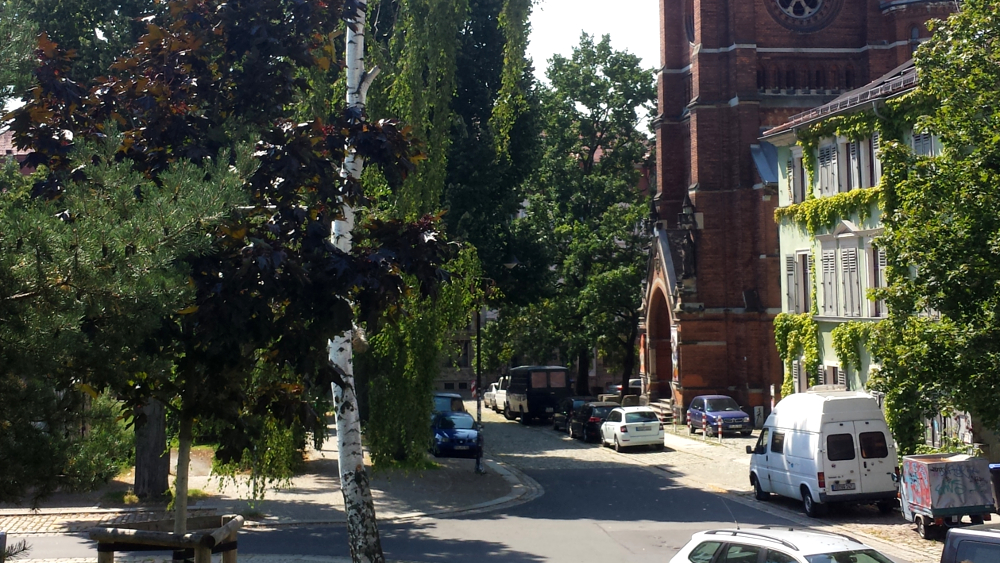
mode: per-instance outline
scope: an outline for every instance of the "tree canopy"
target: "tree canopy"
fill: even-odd
[[[933,37],[919,49],[915,57],[920,81],[912,103],[923,114],[915,128],[935,134],[942,148],[940,157],[917,157],[899,143],[883,150],[886,171],[883,222],[886,231],[879,240],[888,257],[890,318],[875,328],[868,342],[882,364],[874,383],[899,414],[893,430],[904,449],[910,449],[923,439],[922,417],[953,409],[969,411],[990,427],[1000,422],[1000,304],[997,288],[1000,284],[1000,222],[995,211],[1000,205],[1000,140],[995,133],[1000,127],[1000,69],[996,64],[993,47],[1000,39],[1000,11],[995,0],[969,0],[945,22],[933,24]]]
[[[538,167],[526,183],[527,205],[519,225],[544,247],[544,263],[553,267],[543,299],[510,313],[519,319],[509,321],[514,343],[510,353],[540,362],[548,359],[554,349],[578,364],[578,390],[585,391],[588,360],[595,346],[609,363],[620,368],[624,380],[634,373],[641,285],[649,236],[643,221],[649,210],[641,188],[642,172],[652,148],[648,137],[639,130],[656,94],[651,71],[640,68],[638,56],[612,50],[608,35],[597,42],[585,34],[570,58],[554,56],[546,73],[550,84],[541,87],[542,145]]]

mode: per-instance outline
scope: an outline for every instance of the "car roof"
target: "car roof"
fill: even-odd
[[[948,534],[957,533],[955,534],[963,535],[994,538],[1000,540],[1000,524],[984,524],[955,528],[951,528],[948,530]]]
[[[702,395],[694,397],[694,399],[712,399],[727,398],[731,399],[732,397],[725,395]]]
[[[643,411],[653,411],[652,407],[646,406],[631,406],[623,407],[619,406],[617,409],[627,413]]]
[[[595,401],[591,402],[585,404],[587,405],[592,406],[607,406],[618,407],[620,403],[605,401]]]
[[[596,401],[596,397],[592,396],[572,396],[567,399],[578,400]]]
[[[436,397],[440,397],[455,398],[462,399],[462,395],[455,393],[439,392],[435,392],[434,395]]]
[[[862,549],[873,549],[854,538],[842,534],[782,527],[783,528],[766,527],[756,528],[707,530],[695,534],[692,539],[696,537],[705,541],[716,539],[721,541],[745,543],[765,547],[781,547],[801,555],[809,555],[834,552],[851,551]]]
[[[471,418],[473,417],[470,413],[463,411],[439,411],[433,414],[437,417],[442,417],[463,416]]]

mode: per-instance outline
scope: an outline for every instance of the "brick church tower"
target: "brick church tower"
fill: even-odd
[[[833,100],[906,62],[919,42],[929,37],[926,20],[945,17],[956,8],[953,1],[911,0],[661,0],[661,68],[658,80],[659,114],[655,121],[658,165],[652,213],[656,231],[644,294],[640,368],[652,399],[673,397],[675,413],[686,407],[695,394],[720,393],[732,396],[745,407],[763,406],[766,413],[781,386],[783,370],[774,342],[773,319],[780,310],[778,239],[773,214],[777,201],[774,188],[777,172],[773,148],[757,141],[763,131],[787,121],[790,116]]]

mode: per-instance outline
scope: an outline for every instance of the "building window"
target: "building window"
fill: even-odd
[[[825,316],[836,316],[839,314],[838,297],[838,287],[836,271],[836,251],[832,250],[822,250],[821,260],[822,278],[822,295],[823,299],[822,308],[822,314]]]
[[[456,385],[452,382],[447,382],[443,384],[445,390],[454,390]]]
[[[837,145],[828,145],[819,149],[818,162],[818,169],[820,195],[833,195],[839,191],[837,168]]]
[[[766,71],[762,68],[757,69],[757,86],[759,91],[764,91],[766,88]]]
[[[912,137],[912,144],[911,144],[914,154],[920,156],[933,156],[934,150],[934,141],[933,136],[929,133],[919,133],[913,132]]]
[[[825,90],[825,86],[826,82],[825,77],[825,71],[821,69],[815,71],[815,89],[820,90]]]
[[[458,367],[465,368],[470,367],[470,355],[471,341],[467,340],[463,340],[458,342],[460,353],[456,363]]]
[[[841,248],[841,265],[844,306],[844,315],[848,317],[861,317],[861,292],[859,271],[858,248]]]
[[[790,179],[791,185],[793,203],[800,203],[806,199],[805,176],[803,165],[802,156],[798,155],[793,157],[790,161],[791,169]]]
[[[467,390],[468,388],[468,383],[466,382],[459,382],[458,385],[459,390]]]
[[[918,26],[913,26],[910,31],[910,39],[911,55],[916,52],[920,44],[920,31]]]
[[[865,173],[864,160],[865,152],[861,141],[853,141],[846,144],[847,160],[846,187],[848,191],[868,187],[865,181],[869,179]]]
[[[880,134],[874,131],[869,143],[869,163],[870,185],[877,186],[881,180],[882,172],[882,167],[878,152],[880,148]]]
[[[886,256],[884,250],[873,246],[868,253],[867,257],[869,264],[869,286],[873,289],[886,288]],[[888,316],[885,300],[869,300],[869,307],[871,312],[871,316],[878,318],[883,318]]]
[[[842,385],[846,386],[846,372],[837,366],[826,366],[821,368],[823,377],[823,383],[827,385]]]
[[[811,305],[811,274],[812,264],[811,256],[807,251],[793,255],[786,256],[786,289],[787,311],[797,313],[809,312]]]

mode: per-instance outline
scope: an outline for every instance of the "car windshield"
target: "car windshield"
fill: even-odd
[[[473,429],[475,424],[474,419],[469,415],[458,414],[439,416],[437,423],[438,428],[443,429]]]
[[[465,410],[464,405],[461,399],[456,397],[438,396],[434,396],[434,410],[438,412],[452,411],[456,411],[460,412]]]
[[[608,406],[599,406],[594,408],[591,416],[601,418],[606,418],[610,412],[614,407]]]
[[[834,553],[810,555],[804,556],[809,563],[893,563],[887,557],[872,549],[864,549],[866,550],[847,551]]]
[[[626,413],[625,422],[630,423],[658,422],[657,415],[651,411],[641,411],[635,412]]]
[[[740,410],[739,405],[731,398],[726,397],[724,398],[718,398],[706,399],[706,406],[705,410],[709,412],[736,411]]]

